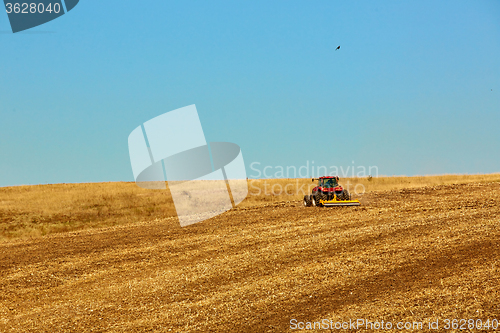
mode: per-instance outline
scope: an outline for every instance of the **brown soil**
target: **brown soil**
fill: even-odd
[[[421,321],[426,329],[428,321],[439,319],[442,328],[444,319],[500,319],[500,208],[500,185],[496,183],[471,183],[373,192],[363,195],[361,207],[305,208],[297,201],[286,201],[238,208],[206,221],[183,228],[174,217],[118,226],[54,234],[31,239],[21,239],[0,244],[0,331],[17,332],[99,332],[170,331],[275,332],[290,331],[290,320],[311,322],[329,319],[333,322],[361,318],[395,323]]]

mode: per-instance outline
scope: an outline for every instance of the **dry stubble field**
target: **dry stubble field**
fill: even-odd
[[[427,178],[375,179],[366,185],[368,192],[361,197],[362,207],[304,208],[294,195],[269,195],[251,196],[237,208],[206,221],[182,229],[174,216],[162,217],[159,212],[165,200],[123,184],[48,185],[44,187],[0,188],[0,205],[4,240],[0,245],[0,328],[1,332],[170,331],[276,332],[290,331],[290,319],[313,322],[326,318],[334,322],[360,318],[390,322],[407,322],[452,319],[500,319],[499,291],[500,279],[500,178],[497,174],[484,176]],[[90,197],[102,195],[106,191],[108,203],[95,212]],[[54,192],[45,211],[38,191]],[[84,186],[94,190],[87,197],[74,194]],[[67,206],[77,207],[83,201],[82,210],[60,212]],[[74,216],[85,216],[90,228]],[[17,203],[23,191],[27,200]],[[32,230],[49,230],[45,236]],[[54,198],[67,202],[58,207]],[[37,216],[37,221],[28,220],[25,216]],[[65,216],[66,222],[57,221],[57,216]]]

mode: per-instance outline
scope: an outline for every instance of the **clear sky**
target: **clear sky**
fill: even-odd
[[[114,1],[83,0],[70,12],[50,23],[12,35],[6,13],[0,12],[0,186],[72,182],[133,181],[128,153],[127,138],[131,131],[142,123],[162,113],[196,103],[207,141],[230,141],[241,146],[249,177],[257,176],[249,164],[259,162],[261,166],[301,166],[313,161],[316,166],[377,166],[381,175],[401,175],[500,172],[500,1],[290,1]]]

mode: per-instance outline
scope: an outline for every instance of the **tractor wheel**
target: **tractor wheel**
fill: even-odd
[[[310,207],[312,206],[312,202],[311,197],[310,195],[305,195],[304,198],[303,203],[305,207]]]
[[[317,198],[317,195],[311,195],[312,205],[312,206],[319,207],[320,205],[316,198]]]
[[[339,196],[339,200],[345,201],[350,199],[350,197],[349,193],[347,189],[344,189],[340,195]]]
[[[321,192],[316,192],[316,194],[312,196],[313,204],[313,206],[321,207],[323,206],[320,202],[320,200],[327,200],[327,196]]]

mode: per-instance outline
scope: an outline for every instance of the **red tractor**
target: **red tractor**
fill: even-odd
[[[314,206],[318,207],[329,206],[359,206],[360,204],[358,200],[352,200],[347,190],[342,187],[338,184],[339,178],[338,176],[326,176],[317,178],[318,182],[317,186],[313,188],[311,195],[305,195],[303,202],[306,207]],[[316,179],[312,179],[313,183]]]

